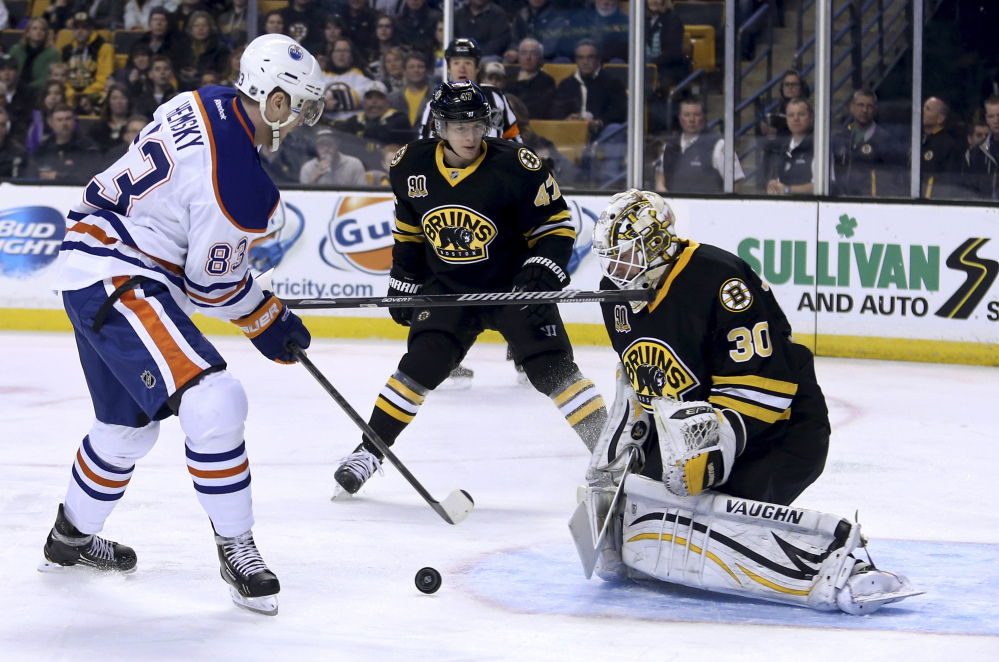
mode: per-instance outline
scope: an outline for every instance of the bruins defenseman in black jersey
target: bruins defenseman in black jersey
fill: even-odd
[[[598,221],[594,234],[594,248],[604,272],[603,289],[657,288],[658,294],[651,304],[602,304],[605,324],[612,343],[621,360],[621,374],[627,381],[628,392],[646,412],[653,412],[655,398],[707,402],[734,436],[737,459],[709,453],[701,464],[688,466],[685,478],[693,493],[709,487],[734,496],[787,505],[823,472],[830,430],[824,398],[815,378],[812,352],[792,340],[790,325],[769,288],[741,258],[716,247],[675,238],[671,209],[657,194],[632,189],[615,196]],[[604,463],[616,457],[631,438],[641,441],[646,460],[642,474],[659,479],[665,476],[655,422],[651,420],[644,426],[636,426],[625,439],[611,439],[599,449]],[[711,466],[724,460],[730,467]],[[614,424],[616,403],[608,427]]]
[[[430,105],[440,138],[416,141],[401,149],[391,163],[390,179],[396,202],[396,224],[389,296],[492,291],[546,291],[562,289],[569,282],[567,267],[575,237],[567,206],[554,179],[531,150],[503,139],[484,138],[490,128],[490,106],[474,82],[440,83]],[[574,363],[570,344],[556,305],[469,307],[389,308],[394,321],[409,327],[408,350],[376,401],[369,425],[390,445],[413,419],[429,391],[435,389],[458,364],[484,328],[502,332],[534,387],[552,399],[590,450],[594,447],[607,416],[602,397]],[[353,495],[380,464],[381,457],[376,448],[366,442],[344,460],[334,476],[340,488]]]

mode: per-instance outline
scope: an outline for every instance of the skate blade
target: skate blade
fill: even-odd
[[[857,603],[882,603],[887,604],[903,600],[903,599],[925,594],[925,591],[910,590],[912,591],[902,591],[891,593],[883,593],[866,596],[854,597],[853,601]]]
[[[441,391],[457,391],[470,389],[472,385],[473,377],[448,377],[434,390]]]
[[[103,570],[90,566],[80,564],[74,565],[62,565],[43,558],[42,562],[38,565],[37,570],[43,573],[51,573],[55,574],[68,572],[77,573],[91,573],[95,575],[109,576],[110,575],[130,575],[136,572],[136,567],[124,571],[110,570]]]
[[[353,495],[345,489],[338,483],[335,483],[335,486],[331,501],[342,501],[346,502],[352,499],[354,495]]]
[[[235,588],[230,586],[230,594],[233,601],[236,605],[247,610],[264,615],[273,616],[278,613],[278,603],[276,595],[259,597],[248,597],[241,594]]]

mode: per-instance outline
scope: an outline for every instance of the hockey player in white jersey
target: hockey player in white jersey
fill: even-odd
[[[248,256],[252,241],[267,234],[269,220],[279,202],[279,192],[261,166],[258,145],[274,151],[298,124],[315,124],[323,110],[321,71],[312,55],[287,36],[266,34],[254,40],[242,54],[237,88],[209,87],[179,95],[160,107],[120,160],[89,182],[79,203],[70,212],[67,232],[57,264],[55,283],[71,321],[96,416],[75,457],[69,489],[45,545],[41,571],[81,565],[112,572],[132,572],[137,558],[132,548],[97,536],[130,481],[135,464],[156,442],[160,420],[176,414],[186,437],[186,459],[196,493],[213,526],[222,575],[236,604],[261,613],[276,614],[279,581],[264,562],[254,543],[249,463],[243,437],[248,402],[242,385],[227,371],[225,361],[189,318],[195,312],[234,322],[266,357],[285,364],[296,361],[286,346],[291,342],[307,348],[311,337],[301,320],[252,279]]]
[[[738,257],[720,249],[677,237],[672,209],[658,194],[632,189],[614,196],[594,228],[593,247],[605,276],[602,288],[656,289],[655,302],[605,306],[604,317],[614,347],[621,357],[615,401],[596,447],[570,528],[588,578],[594,571],[603,578],[657,579],[692,587],[830,611],[869,615],[884,605],[918,594],[904,575],[879,569],[853,556],[857,547],[865,545],[858,523],[790,505],[822,471],[829,431],[825,403],[811,367],[811,353],[794,343],[790,327],[768,287]],[[754,350],[743,350],[748,326],[755,332]]]

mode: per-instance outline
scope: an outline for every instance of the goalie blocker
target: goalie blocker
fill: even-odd
[[[860,526],[832,514],[732,497],[710,491],[695,497],[676,497],[659,481],[632,474],[624,482],[624,498],[615,513],[607,513],[613,489],[598,487],[579,488],[581,501],[569,525],[585,566],[587,557],[597,557],[595,572],[603,579],[655,579],[707,590],[828,611],[840,610],[855,615],[870,614],[887,604],[919,594],[904,575],[880,570],[851,556],[861,541]],[[609,515],[614,519],[599,549],[585,549],[587,540],[596,540],[591,531],[579,531],[591,522],[602,522]]]

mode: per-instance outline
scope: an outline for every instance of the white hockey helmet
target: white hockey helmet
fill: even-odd
[[[267,34],[255,38],[246,48],[240,59],[240,74],[235,87],[260,105],[262,118],[272,129],[271,151],[276,151],[280,144],[280,128],[299,121],[309,126],[314,126],[323,113],[324,105],[323,93],[324,81],[316,58],[289,36],[277,34]],[[266,100],[274,89],[280,89],[289,95],[291,100],[291,115],[283,122],[271,122],[264,112]]]
[[[593,252],[598,257],[603,274],[621,289],[643,289],[654,286],[667,268],[676,258],[681,248],[674,230],[675,218],[671,209],[662,197],[653,192],[630,189],[613,196],[605,210],[601,213],[593,232]],[[631,304],[637,313],[645,303],[637,301],[640,305]]]

